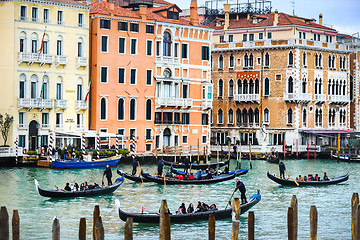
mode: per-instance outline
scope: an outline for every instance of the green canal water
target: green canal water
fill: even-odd
[[[79,219],[84,216],[87,220],[87,229],[88,239],[91,239],[92,221],[92,214],[95,205],[99,205],[104,226],[106,239],[123,239],[124,233],[124,223],[119,218],[114,208],[114,200],[119,199],[124,210],[131,212],[140,212],[144,205],[146,212],[154,212],[158,211],[162,199],[166,199],[170,209],[173,213],[183,201],[187,207],[190,202],[195,203],[199,200],[210,204],[215,203],[220,208],[224,208],[234,188],[234,180],[210,185],[190,186],[161,186],[150,183],[134,183],[128,180],[113,194],[99,197],[54,200],[42,197],[37,193],[34,183],[34,179],[38,180],[41,187],[47,189],[54,189],[56,185],[64,188],[65,182],[80,183],[84,180],[101,183],[102,169],[66,170],[57,170],[42,168],[0,168],[0,205],[7,207],[11,219],[12,210],[19,210],[22,239],[51,239],[52,220],[55,215],[60,219],[61,231],[61,239],[76,239],[78,235]],[[318,239],[351,239],[351,198],[353,192],[359,192],[359,173],[360,165],[351,163],[338,163],[333,160],[286,160],[285,164],[288,172],[294,176],[299,174],[318,173],[322,175],[325,170],[330,177],[339,176],[348,172],[351,176],[347,182],[332,186],[312,187],[287,187],[281,186],[268,179],[266,175],[267,171],[278,173],[278,166],[264,161],[252,161],[252,169],[245,175],[241,176],[241,180],[247,185],[247,198],[256,193],[257,188],[261,190],[262,200],[252,209],[255,214],[255,239],[287,239],[287,211],[292,195],[296,195],[298,199],[299,232],[298,239],[309,239],[309,214],[311,205],[316,205],[318,212]],[[187,224],[173,224],[171,228],[172,239],[207,239],[207,221]],[[134,239],[158,239],[158,226],[146,224],[134,224]],[[231,220],[216,221],[216,239],[231,239]],[[247,213],[240,218],[240,239],[247,239]],[[143,169],[151,173],[155,172],[156,166],[143,164]],[[120,164],[119,168],[127,172],[131,172],[131,165]],[[242,161],[242,168],[249,166],[249,161]],[[235,167],[235,161],[231,161],[231,166]],[[115,169],[113,169],[113,176],[117,176]]]

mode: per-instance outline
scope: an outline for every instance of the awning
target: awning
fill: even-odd
[[[300,130],[298,131],[302,133],[317,134],[360,134],[360,132],[355,131],[351,130]]]

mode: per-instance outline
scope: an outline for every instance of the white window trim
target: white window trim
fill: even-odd
[[[130,22],[128,27],[129,29],[128,30],[133,33],[139,33],[140,31],[140,24],[137,22]],[[137,24],[138,26],[138,31],[131,31],[131,26],[130,28],[131,24]]]
[[[231,107],[228,111],[228,124],[234,124],[234,112]],[[231,120],[230,116],[229,112],[230,114],[230,109],[233,111],[232,122],[229,120]]]
[[[110,81],[108,81],[109,75],[109,67],[108,66],[101,66],[100,69],[100,83],[102,84],[106,84]],[[106,67],[107,70],[105,71],[107,72],[106,77],[106,82],[102,82],[101,79],[102,81],[102,68],[105,68]]]
[[[146,80],[145,83],[146,81],[146,86],[152,86],[153,84],[153,80],[152,82],[153,76],[153,69],[146,69],[146,78],[147,76],[147,71],[151,71],[151,84],[147,84],[147,78]]]
[[[44,8],[43,7],[43,12],[42,21],[43,23],[47,23],[48,24],[52,22],[50,22],[51,16],[50,15],[51,11],[50,8]],[[49,13],[48,18],[46,22],[44,20],[44,11],[47,9],[48,11],[48,15]]]
[[[150,122],[153,121],[153,114],[152,116],[153,110],[153,100],[152,102],[151,98],[147,98],[145,101],[145,120]],[[150,113],[151,111],[150,118],[151,119],[146,119],[146,103],[149,99],[151,102],[151,110]]]
[[[100,121],[107,121],[108,119],[108,109],[109,111],[108,106],[108,99],[105,97],[101,97],[99,103],[99,115]],[[105,110],[106,108],[105,115],[105,119],[101,119],[101,99],[105,98],[103,99],[105,99],[106,106]]]
[[[182,144],[188,144],[188,139],[189,141],[188,135],[182,135],[181,141],[182,141]],[[187,140],[186,143],[184,140],[183,142],[184,138],[185,136]]]
[[[220,107],[217,112],[217,124],[223,124],[224,122],[224,112]],[[222,111],[222,121],[220,122],[219,112],[220,108]]]
[[[270,123],[270,109],[267,108],[267,107],[263,110],[264,120],[264,124],[269,125]],[[267,109],[269,114],[268,117],[268,121],[265,121],[265,110]]]
[[[137,128],[129,128],[129,142],[131,139],[131,130],[136,130],[134,132],[135,140],[138,140],[136,139],[137,137]],[[132,143],[133,144],[135,145],[135,151],[136,149],[136,145],[138,144],[130,142],[130,143],[129,147]]]
[[[132,85],[137,85],[137,75],[138,73],[137,68],[130,68],[129,79],[129,84]],[[136,70],[135,73],[135,83],[131,83],[131,70]]]
[[[154,54],[154,45],[153,40],[151,40],[147,39],[146,42],[146,56],[151,56],[155,55]],[[149,55],[148,54],[148,42],[151,42],[151,54]]]
[[[118,67],[118,79],[117,83],[122,85],[126,84],[126,68],[122,67]],[[124,83],[119,83],[119,69],[124,69]]]
[[[118,54],[125,55],[126,53],[126,38],[124,37],[119,37],[118,40],[118,48],[119,48],[119,45],[120,39],[125,39],[124,42],[124,53],[120,53],[119,51],[120,49],[118,49],[118,53]]]
[[[19,15],[19,19],[23,21],[26,21],[28,17],[28,6],[26,5],[20,5],[19,11],[20,9]],[[25,13],[24,20],[21,19],[22,15],[21,17],[21,7],[25,7],[26,9]]]
[[[282,74],[276,73],[275,76],[275,81],[280,82],[278,81],[282,81]],[[277,74],[278,76],[279,74],[281,79],[279,80],[276,79]]]
[[[85,27],[85,14],[83,13],[78,13],[78,19],[79,21],[79,16],[82,15],[82,21],[80,24],[78,20],[78,27],[83,28],[81,27]]]
[[[152,143],[150,142],[151,143],[147,142],[145,145],[145,152],[152,152],[153,147],[152,149]],[[146,150],[146,146],[149,145],[150,145],[150,150],[148,151]]]
[[[137,119],[137,103],[135,98],[131,98],[129,102],[129,121],[136,121]],[[131,113],[131,100],[134,99],[135,101],[134,115],[134,119],[132,120],[130,119]]]
[[[235,93],[235,81],[231,78],[228,83],[228,97],[229,97],[234,97]],[[230,83],[231,79],[233,82],[233,92],[232,96],[230,96]]]
[[[64,11],[63,10],[59,10],[55,13],[57,13],[56,17],[56,21],[57,25],[64,25],[65,24],[64,21]],[[62,19],[60,23],[58,19],[59,13],[60,12],[62,12],[61,17],[62,15]]]
[[[189,49],[189,43],[181,43],[181,57],[183,59],[189,60],[190,59],[189,54],[190,56],[190,50],[189,52],[190,47]],[[183,56],[182,53],[182,45],[187,45],[187,57],[185,58],[182,57]]]
[[[145,131],[144,137],[145,135],[145,140],[152,140],[153,132],[152,128],[146,128]],[[147,130],[150,130],[150,139],[148,139],[146,138],[146,134]]]
[[[117,106],[117,112],[116,110],[117,115],[116,117],[117,121],[123,122],[124,120],[125,122],[126,105],[126,103],[125,99],[123,97],[119,97],[117,100],[117,104],[116,108]],[[118,108],[119,100],[122,99],[124,100],[123,110],[124,114],[124,115],[123,119],[119,119],[118,116]]]
[[[109,51],[109,35],[101,35],[101,43],[100,52],[104,53],[108,53]],[[102,49],[102,45],[103,37],[106,37],[107,38],[106,43],[106,51],[103,51]]]
[[[121,142],[125,142],[126,140],[125,135],[126,137],[125,132],[125,128],[117,128],[117,130],[116,135],[121,137],[120,140]],[[123,133],[125,134],[121,135],[118,133],[120,131],[118,130],[123,130]],[[123,147],[125,146],[123,145],[122,145]]]
[[[40,20],[39,15],[40,17],[39,11],[39,7],[33,6],[31,8],[31,21],[35,22],[39,22]],[[32,12],[33,14],[33,9],[37,9],[37,17],[35,21],[32,20],[34,19],[32,14]]]
[[[159,57],[162,56],[162,50],[161,52],[162,48],[162,41],[157,40],[155,43],[155,50],[154,48],[155,54],[154,52],[155,56]],[[159,55],[157,55],[157,46],[159,42]]]
[[[138,55],[138,38],[130,38],[130,55]],[[136,40],[136,44],[134,45],[136,45],[135,50],[135,54],[132,54],[131,52],[132,40]]]

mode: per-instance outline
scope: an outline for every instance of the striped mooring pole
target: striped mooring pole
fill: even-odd
[[[54,131],[50,130],[50,134],[48,135],[50,135],[49,144],[48,151],[50,152],[49,157],[50,157],[50,161],[54,160],[52,159],[53,157],[52,152],[54,140],[53,136],[53,132]]]
[[[81,143],[82,155],[85,156],[85,132],[83,132],[82,135]]]
[[[16,165],[18,162],[18,138],[16,138],[14,144],[15,142],[15,152],[16,156],[15,154]]]
[[[115,143],[116,156],[120,155],[119,154],[119,148],[120,140],[118,135],[116,135],[116,145]]]
[[[99,132],[97,132],[96,139],[96,143],[97,155],[97,159],[100,159],[99,153],[100,147],[100,137]]]

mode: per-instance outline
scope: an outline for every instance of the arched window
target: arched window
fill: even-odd
[[[77,45],[78,57],[83,57],[84,55],[84,41],[81,37],[80,39],[79,37]]]
[[[125,108],[125,103],[123,98],[120,98],[118,101],[118,120],[124,120]]]
[[[264,66],[267,67],[271,66],[270,65],[270,56],[268,52],[266,52],[265,55],[265,62]]]
[[[249,67],[249,62],[248,55],[247,52],[244,56],[244,66],[245,68]]]
[[[233,124],[234,120],[234,114],[232,109],[230,108],[228,112],[228,122],[229,124]]]
[[[26,98],[26,75],[22,73],[21,75],[20,73],[19,80],[19,98]]]
[[[256,107],[254,114],[255,122],[255,124],[259,125],[260,121],[259,111]]]
[[[224,67],[224,60],[222,55],[220,54],[218,62],[218,67],[219,69],[223,69]]]
[[[250,108],[248,114],[248,119],[250,124],[252,124],[254,121],[254,114],[252,108]]]
[[[318,94],[318,80],[316,77],[315,82],[314,86],[315,84],[314,89],[315,94]]]
[[[252,67],[254,66],[254,57],[252,53],[251,53],[249,57],[249,66]]]
[[[248,94],[248,81],[245,79],[243,83],[243,94]]]
[[[171,130],[168,128],[166,128],[163,133],[163,146],[165,147],[170,146]]]
[[[44,54],[48,54],[49,52],[49,48],[48,44],[49,42],[49,38],[48,34],[45,34],[45,36],[43,36],[42,46],[39,47],[42,48],[42,53]]]
[[[334,94],[339,95],[340,94],[340,90],[339,92],[340,89],[339,88],[339,82],[340,81],[336,80],[336,93]]]
[[[240,79],[238,79],[237,82],[237,94],[242,94],[242,84]]]
[[[171,56],[171,45],[172,43],[171,38],[171,34],[167,31],[165,31],[163,35],[163,56]]]
[[[305,76],[304,76],[302,80],[302,93],[306,93],[307,91],[307,80]]]
[[[331,54],[329,54],[328,57],[328,66],[331,70],[332,66],[332,61]]]
[[[303,110],[302,118],[303,126],[306,127],[307,117],[307,112],[305,108]]]
[[[49,85],[49,78],[46,74],[45,76],[44,74],[41,88],[40,97],[43,99],[48,99],[49,97],[48,91]]]
[[[234,81],[231,79],[230,78],[229,85],[229,97],[233,97],[234,93]]]
[[[239,109],[237,109],[236,114],[236,125],[239,126],[241,125],[241,110]]]
[[[335,55],[333,55],[332,58],[332,68],[335,68]]]
[[[288,93],[293,93],[293,89],[294,91],[293,86],[293,78],[290,76],[288,80]]]
[[[63,99],[63,78],[60,76],[58,76],[56,82],[57,80],[56,85],[56,99],[59,100]]]
[[[223,86],[224,86],[223,81],[221,78],[218,83],[218,97],[223,97],[223,89],[224,91]]]
[[[252,79],[250,79],[249,84],[249,94],[254,94],[254,83]]]
[[[244,126],[247,126],[248,120],[248,116],[246,108],[245,110],[244,108],[242,112],[243,118],[243,122]]]
[[[136,101],[135,99],[131,99],[130,102],[130,120],[136,120]]]
[[[307,66],[307,55],[305,51],[303,53],[303,66]]]
[[[255,94],[259,94],[260,87],[259,86],[259,81],[257,78],[255,81]]]
[[[293,53],[291,50],[288,55],[288,64],[289,66],[293,66],[294,62]]]
[[[318,82],[318,94],[322,94],[322,79],[320,78]]]
[[[229,67],[232,68],[234,67],[234,56],[231,54],[229,58]]]
[[[335,90],[336,86],[335,81],[333,78],[332,85],[332,95],[336,95],[336,88]]]
[[[31,74],[30,81],[30,98],[38,98],[38,94],[37,96],[38,90],[38,76],[34,74],[32,76]]]
[[[26,52],[27,50],[26,46],[27,48],[27,45],[26,40],[27,36],[25,32],[21,31],[23,32],[20,32],[19,39],[19,52]]]
[[[270,120],[270,115],[269,110],[270,109],[266,108],[264,110],[264,123],[268,124]]]
[[[346,83],[344,79],[343,86],[343,93],[341,94],[346,95]]]
[[[315,53],[315,67],[318,67],[319,65],[319,58],[318,53]]]
[[[293,112],[291,108],[289,110],[288,108],[287,115],[287,122],[288,124],[292,124],[293,122]]]
[[[58,37],[57,35],[56,50],[56,55],[60,56],[63,55],[63,38],[60,34]]]
[[[320,53],[319,56],[319,67],[322,67],[323,63],[322,65],[322,53]]]
[[[147,99],[146,102],[146,120],[151,120],[152,118],[152,104],[151,99]]]
[[[100,104],[100,120],[106,120],[107,118],[107,100],[104,96],[102,99],[101,97]]]
[[[223,124],[223,111],[224,110],[220,109],[218,111],[218,124]]]
[[[346,69],[346,56],[344,56],[343,59],[343,69]]]
[[[31,36],[31,53],[36,53],[38,50],[38,37],[37,33],[32,33]]]
[[[342,56],[340,56],[339,64],[339,68],[342,69],[343,67],[342,68],[343,61],[342,60]]]
[[[264,90],[264,94],[265,96],[269,96],[270,94],[270,82],[269,78],[266,77],[264,81],[265,81],[264,87],[265,85]]]

